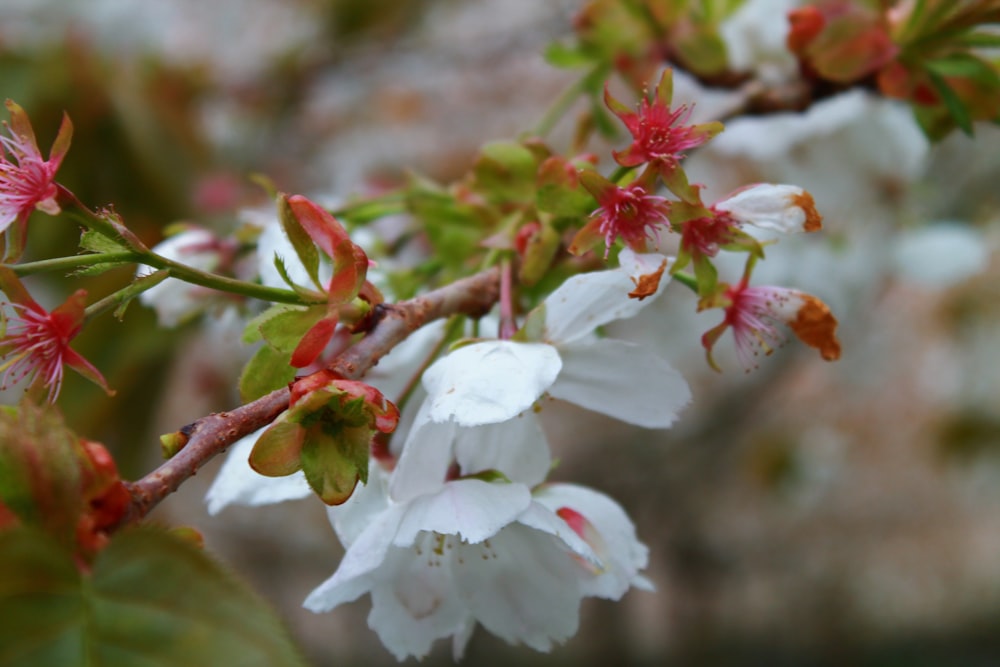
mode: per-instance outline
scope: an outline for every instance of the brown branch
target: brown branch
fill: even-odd
[[[484,315],[498,299],[498,270],[494,268],[461,280],[418,297],[398,303],[376,306],[376,323],[366,336],[335,359],[328,368],[349,379],[359,379],[397,344],[428,322],[455,314],[464,314],[476,317]],[[231,411],[212,414],[184,427],[180,432],[188,440],[176,455],[142,478],[126,485],[132,497],[131,505],[119,525],[140,519],[196,472],[204,463],[225,450],[237,440],[270,423],[288,407],[289,391],[287,386]]]

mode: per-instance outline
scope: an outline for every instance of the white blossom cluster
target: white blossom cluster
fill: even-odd
[[[372,607],[368,623],[397,659],[426,656],[437,638],[452,637],[454,656],[460,657],[477,623],[502,639],[545,651],[576,633],[581,600],[587,596],[618,600],[631,588],[652,589],[643,573],[649,554],[624,510],[608,496],[583,486],[548,481],[554,462],[538,413],[545,397],[564,400],[646,428],[668,428],[691,397],[685,379],[650,348],[599,336],[600,326],[635,315],[661,293],[669,278],[664,278],[655,294],[642,300],[628,297],[640,277],[667,264],[661,255],[637,255],[625,249],[618,268],[572,276],[527,317],[535,331],[509,340],[477,339],[442,356],[422,374],[425,396],[394,436],[392,460],[371,458],[368,479],[344,505],[329,508],[330,522],[347,551],[336,572],[309,595],[304,606],[321,613],[370,594]],[[246,460],[259,432],[235,444],[206,498],[212,514],[231,504],[259,505],[307,497],[311,492],[302,473],[276,478],[257,475]],[[444,332],[434,323],[417,332],[385,358],[366,380],[390,396],[413,373]],[[258,250],[264,282],[275,253],[291,264],[295,254],[282,234],[264,233]],[[151,302],[177,321],[190,298],[177,285]],[[170,248],[183,247],[183,239],[172,238]]]

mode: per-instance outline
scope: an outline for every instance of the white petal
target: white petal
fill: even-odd
[[[499,470],[510,480],[532,487],[544,481],[550,470],[552,462],[548,443],[535,414],[530,410],[504,422],[476,427],[461,427],[456,430],[455,457],[463,475],[470,475],[489,470]]]
[[[638,286],[644,276],[659,273],[660,277],[655,294],[648,295],[654,299],[660,295],[671,279],[668,271],[673,259],[657,253],[636,253],[626,246],[619,254],[619,261],[620,269],[626,273],[634,285]]]
[[[463,659],[466,646],[471,638],[476,626],[476,622],[470,615],[467,621],[459,630],[455,632],[452,643],[453,661],[458,662]]]
[[[446,483],[436,494],[421,496],[407,503],[404,515],[393,541],[396,546],[412,545],[421,531],[434,532],[444,535],[457,535],[467,542],[476,543],[492,537],[502,528],[516,519],[531,503],[530,491],[524,485],[500,482],[490,483],[475,479],[462,479]]]
[[[391,400],[397,399],[414,374],[443,334],[445,320],[436,320],[414,332],[377,362],[379,363],[365,375],[365,382],[375,387]]]
[[[687,384],[681,375],[668,363],[644,347],[623,341],[602,339],[594,341],[576,343],[561,348],[564,365],[557,381],[549,390],[550,395],[633,424],[649,428],[667,428],[674,422],[679,411],[690,401],[691,395]]]
[[[464,427],[505,421],[528,409],[555,380],[561,366],[558,352],[550,345],[535,343],[520,343],[509,341],[489,341],[461,347],[435,363],[424,375],[424,384],[428,392],[431,405],[429,416],[434,421],[439,422],[451,419]]]
[[[367,484],[359,483],[355,491],[346,502],[338,506],[327,506],[328,518],[342,544],[347,548],[351,546],[372,521],[389,507],[388,488],[389,474],[378,461],[371,459],[369,463],[368,480]]]
[[[392,543],[406,508],[402,505],[391,505],[386,511],[375,517],[347,550],[337,569],[333,575],[310,593],[303,604],[305,608],[315,612],[329,611],[343,603],[351,602],[370,590],[373,584],[373,573],[383,566]]]
[[[456,594],[447,562],[440,558],[429,560],[427,556],[435,556],[430,550],[420,557],[411,549],[396,548],[390,551],[387,561],[379,573],[379,582],[371,589],[372,609],[368,618],[368,626],[375,631],[385,646],[400,660],[412,655],[419,659],[429,654],[434,639],[466,633],[473,624],[471,616]]]
[[[806,210],[802,205],[804,196],[811,202],[811,197],[800,187],[789,185],[759,184],[739,191],[734,195],[715,204],[714,209],[730,213],[738,224],[749,224],[762,229],[785,233],[803,231],[808,219]]]
[[[558,346],[585,337],[598,327],[612,321],[633,317],[653,300],[632,299],[627,295],[636,288],[626,270],[615,269],[576,275],[568,279],[544,300],[545,318],[544,340]]]
[[[535,493],[536,503],[543,505],[555,512],[564,506],[582,515],[596,531],[597,536],[590,536],[592,546],[603,566],[597,576],[585,580],[582,589],[585,595],[594,596],[617,600],[632,586],[647,588],[652,585],[638,573],[648,565],[648,548],[637,539],[634,525],[620,506],[608,496],[582,486],[566,484],[545,485]]]
[[[591,546],[580,536],[563,519],[554,513],[559,507],[551,508],[542,503],[534,502],[518,517],[517,522],[524,525],[549,534],[559,539],[569,549],[578,556],[595,567],[599,568],[603,567],[603,563]]]
[[[577,583],[581,567],[566,550],[561,541],[550,535],[515,523],[487,542],[475,545],[458,544],[452,566],[455,583],[463,600],[476,618],[486,629],[511,643],[523,643],[539,651],[548,651],[554,643],[561,643],[577,632],[580,595]]]
[[[209,514],[214,515],[230,504],[257,506],[304,498],[313,493],[301,471],[282,477],[269,477],[261,475],[251,468],[248,461],[251,451],[259,436],[266,429],[261,429],[235,442],[231,448],[226,460],[206,494]]]
[[[421,405],[406,439],[399,459],[389,484],[390,494],[394,501],[404,502],[421,495],[435,492],[441,487],[453,458],[455,434],[459,427],[452,421],[437,423],[430,420],[431,401],[427,399]]]

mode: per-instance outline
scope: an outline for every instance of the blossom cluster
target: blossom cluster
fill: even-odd
[[[555,462],[546,434],[545,405],[558,400],[647,429],[669,429],[692,396],[685,380],[656,349],[605,336],[603,326],[635,316],[659,298],[673,279],[695,291],[698,309],[719,308],[724,320],[701,337],[711,366],[715,342],[731,328],[740,364],[748,369],[783,342],[782,323],[829,361],[839,356],[835,317],[819,299],[791,288],[749,286],[753,268],[764,256],[765,243],[749,232],[817,231],[822,224],[810,194],[793,185],[756,184],[707,205],[684,171],[683,157],[723,129],[719,122],[688,126],[690,108],[671,108],[672,80],[669,70],[634,113],[606,92],[604,101],[632,134],[632,145],[613,154],[620,169],[606,178],[589,158],[567,159],[538,142],[487,144],[467,180],[444,193],[417,182],[408,193],[413,221],[430,209],[426,238],[458,251],[391,270],[396,257],[369,258],[375,243],[363,226],[350,230],[328,210],[304,196],[277,194],[278,213],[227,238],[188,224],[149,251],[112,212],[85,212],[84,246],[98,266],[122,255],[139,263],[132,285],[88,307],[82,290],[50,313],[32,299],[11,269],[0,271],[0,285],[11,302],[0,349],[7,358],[5,382],[32,375],[54,402],[67,365],[107,389],[101,373],[68,346],[88,317],[136,298],[154,308],[164,326],[179,326],[206,309],[229,309],[246,322],[242,341],[256,348],[238,383],[244,403],[287,390],[288,406],[269,425],[236,443],[206,498],[213,514],[233,503],[257,505],[316,495],[329,506],[329,519],[347,552],[334,574],[309,595],[304,606],[320,613],[370,595],[369,625],[397,658],[426,656],[436,640],[449,637],[459,658],[477,625],[508,641],[545,651],[576,633],[581,601],[588,596],[618,600],[632,588],[647,589],[647,551],[622,506],[599,491],[553,479]],[[493,313],[465,312],[450,324],[429,323],[395,346],[368,377],[338,371],[337,359],[376,332],[402,276],[421,276],[454,280],[466,266],[463,250],[495,270],[500,283]],[[11,105],[14,125],[3,146],[14,158],[3,163],[12,184],[0,193],[13,208],[8,225],[38,208],[53,213],[54,174],[69,138],[59,139],[48,162],[41,160],[23,112]],[[746,254],[745,275],[734,285],[718,280],[713,260],[723,252]],[[579,256],[600,245],[618,267],[599,270]],[[186,432],[163,437],[168,456],[185,447]],[[433,227],[441,218],[462,220],[463,232]],[[676,257],[659,253],[669,234],[676,235]],[[478,224],[485,235],[465,241]]]
[[[421,378],[425,394],[398,454],[387,452],[371,459],[366,482],[347,502],[329,508],[331,522],[348,551],[333,576],[307,597],[306,607],[325,612],[368,593],[373,601],[368,623],[397,658],[427,655],[435,638],[452,637],[454,654],[460,656],[476,624],[509,641],[544,651],[575,634],[581,598],[593,596],[619,600],[631,587],[650,589],[652,584],[641,574],[648,556],[623,508],[602,493],[581,486],[547,481],[554,463],[539,415],[547,398],[559,399],[647,428],[668,428],[691,397],[682,376],[653,351],[629,342],[597,337],[599,326],[635,315],[652,301],[628,297],[649,266],[663,267],[668,258],[623,252],[621,268],[582,274],[566,281],[527,317],[526,326],[511,340],[479,340],[458,347],[428,368]],[[213,513],[232,503],[260,504],[309,495],[305,477],[264,478],[253,471],[246,458],[260,436],[256,433],[236,447],[207,495]],[[400,373],[415,350],[398,347],[382,364]]]

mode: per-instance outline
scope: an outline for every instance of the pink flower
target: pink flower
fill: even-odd
[[[69,367],[103,388],[109,394],[113,393],[98,370],[68,345],[81,329],[84,321],[86,291],[78,290],[53,311],[48,312],[29,295],[20,282],[9,269],[1,268],[0,273],[0,287],[11,301],[2,305],[5,310],[13,310],[13,316],[6,312],[0,313],[3,321],[3,334],[0,338],[0,355],[7,360],[0,366],[3,373],[2,384],[4,388],[29,376],[48,389],[47,400],[54,402],[61,388],[65,365]]]
[[[37,209],[52,215],[57,214],[60,210],[56,200],[57,189],[54,177],[69,147],[73,127],[65,114],[47,161],[42,158],[29,120],[23,109],[8,99],[5,104],[11,116],[10,123],[3,123],[10,136],[0,136],[0,233],[17,221],[22,230],[32,212]]]
[[[738,361],[748,371],[756,367],[755,357],[762,351],[767,356],[787,340],[777,325],[784,322],[802,342],[819,350],[822,357],[828,361],[839,359],[841,350],[836,334],[837,321],[826,304],[814,296],[793,289],[770,286],[748,287],[748,275],[735,286],[726,286],[717,299],[725,309],[724,321],[704,334],[702,338],[709,364],[719,370],[712,357],[712,348],[727,328],[732,328]]]
[[[569,251],[577,255],[584,252],[603,239],[606,248],[605,257],[617,238],[621,238],[628,247],[637,252],[645,252],[649,241],[655,241],[657,237],[656,231],[660,228],[669,228],[670,203],[666,198],[649,194],[643,184],[635,183],[623,188],[608,181],[595,172],[584,170],[580,175],[580,180],[597,200],[599,207],[593,211],[591,220],[576,234]]]
[[[641,100],[637,111],[633,111],[617,100],[605,89],[605,101],[607,106],[626,126],[633,138],[633,143],[624,151],[612,153],[621,166],[632,167],[647,163],[657,163],[667,170],[672,170],[687,150],[701,145],[723,129],[722,123],[714,122],[697,125],[687,125],[692,109],[683,105],[671,111],[672,89],[672,75],[670,70],[665,70],[655,91],[652,101],[645,98]]]

